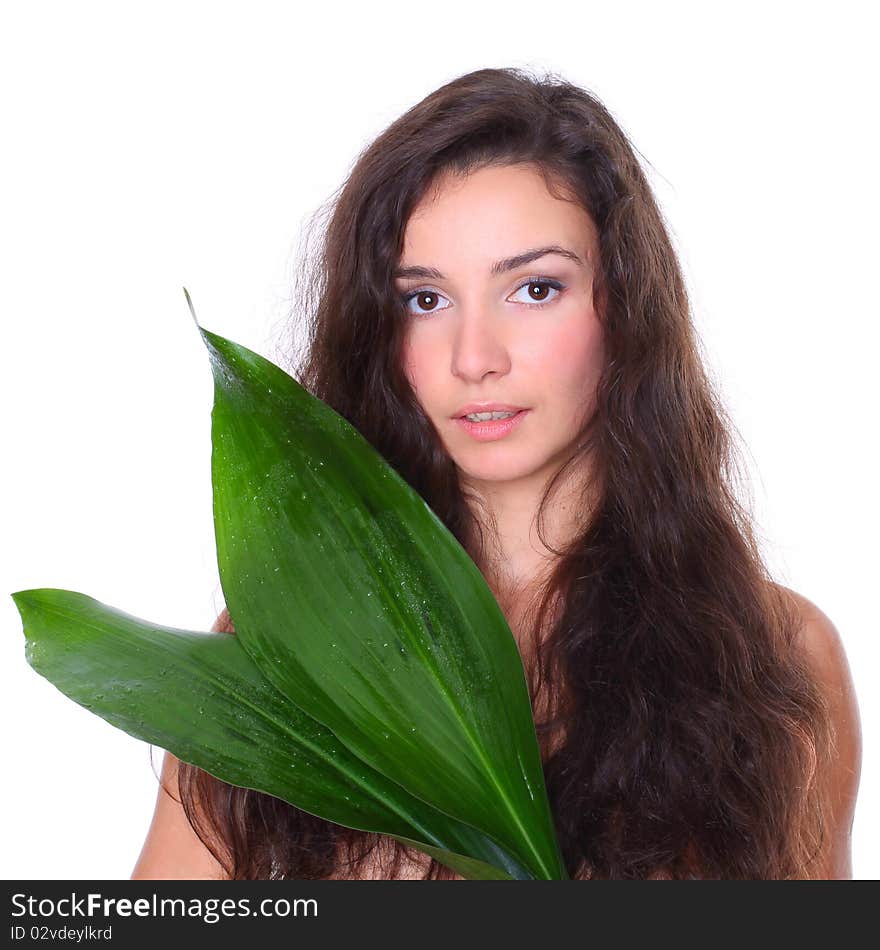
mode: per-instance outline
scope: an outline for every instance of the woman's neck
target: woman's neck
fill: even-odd
[[[571,473],[555,486],[544,510],[540,534],[537,519],[539,504],[548,484],[547,478],[535,477],[502,482],[475,482],[462,478],[462,489],[476,497],[477,503],[472,505],[472,510],[482,530],[483,545],[481,549],[477,537],[472,537],[472,546],[476,548],[476,558],[490,585],[502,592],[510,593],[534,587],[546,580],[561,551],[581,532],[584,523],[583,478],[577,479]]]

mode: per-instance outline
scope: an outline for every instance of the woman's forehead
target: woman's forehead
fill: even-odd
[[[431,268],[446,273],[442,267],[467,260],[473,267],[478,261],[488,269],[499,260],[521,254],[527,249],[548,246],[569,248],[582,259],[592,257],[591,250],[597,239],[595,226],[588,212],[577,202],[554,197],[549,191],[540,172],[532,166],[489,166],[464,176],[452,175],[441,179],[417,206],[407,223],[400,266]]]

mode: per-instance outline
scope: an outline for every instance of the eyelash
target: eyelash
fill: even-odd
[[[551,278],[533,277],[524,281],[516,288],[515,293],[532,284],[546,285],[558,292],[555,296],[545,301],[530,303],[523,303],[522,305],[531,308],[541,308],[549,305],[559,298],[565,287],[560,281]],[[436,311],[413,312],[409,310],[409,302],[414,298],[423,293],[432,293],[442,297],[442,294],[430,287],[421,287],[403,294],[401,298],[408,313],[412,316],[429,316]]]

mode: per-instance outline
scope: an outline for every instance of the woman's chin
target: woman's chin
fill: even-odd
[[[471,460],[461,460],[455,459],[455,463],[461,478],[468,482],[501,484],[525,479],[537,473],[538,466],[526,464],[520,462],[496,460],[492,463],[488,460],[475,462]]]

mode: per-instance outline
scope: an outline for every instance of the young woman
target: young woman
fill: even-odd
[[[441,87],[397,120],[361,156],[335,203],[308,298],[315,301],[307,355],[296,373],[305,386],[355,425],[426,499],[483,571],[517,638],[528,675],[550,799],[569,872],[573,878],[842,878],[851,876],[849,843],[861,763],[859,715],[845,655],[835,626],[811,602],[771,581],[734,488],[735,452],[727,420],[700,362],[683,278],[659,210],[629,142],[604,107],[583,89],[554,78],[540,81],[515,69],[483,69]],[[454,878],[449,869],[391,839],[334,825],[269,796],[228,785],[166,753],[155,816],[133,878]],[[235,633],[225,610],[214,628]]]

